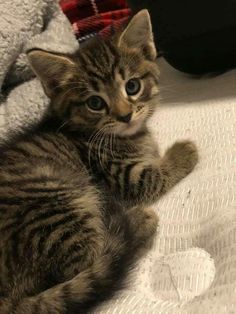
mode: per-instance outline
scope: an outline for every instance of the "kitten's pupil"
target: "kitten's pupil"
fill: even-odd
[[[126,91],[127,95],[131,96],[135,95],[140,91],[141,85],[140,80],[138,79],[130,79],[126,84]]]
[[[86,102],[88,107],[92,110],[98,111],[104,109],[106,104],[104,100],[101,97],[97,96],[90,96],[92,97],[88,98],[87,102]]]

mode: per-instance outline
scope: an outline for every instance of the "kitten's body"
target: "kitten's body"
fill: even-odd
[[[92,305],[114,292],[119,285],[140,251],[154,236],[157,226],[157,218],[154,212],[146,207],[191,172],[197,161],[197,154],[194,145],[189,142],[177,143],[169,149],[163,158],[159,157],[157,150],[145,126],[146,119],[153,111],[153,98],[157,88],[157,69],[152,59],[154,55],[152,42],[140,49],[146,56],[143,62],[140,51],[131,47],[129,62],[131,74],[134,59],[143,81],[140,89],[139,98],[129,97],[129,102],[117,94],[117,80],[121,86],[126,79],[110,79],[94,72],[91,81],[89,71],[92,60],[86,57],[86,52],[78,57],[78,62],[87,64],[87,84],[83,83],[83,75],[78,76],[77,96],[73,88],[68,91],[68,85],[75,83],[75,78],[71,79],[71,73],[75,72],[75,57],[57,56],[41,52],[32,52],[30,58],[34,69],[42,80],[46,91],[52,99],[53,117],[57,125],[50,125],[51,116],[30,134],[23,137],[3,150],[0,157],[0,313],[32,314],[39,313],[61,314],[83,313]],[[121,64],[127,67],[128,47],[122,49],[126,52],[118,56],[119,62],[114,62],[119,54],[111,44],[102,45],[96,48],[98,55],[93,61],[93,68],[100,67],[99,60],[103,60],[105,67],[112,59],[113,65],[111,75],[125,75],[120,67],[117,73],[116,68]],[[107,108],[97,114],[88,110],[78,101],[79,106],[72,106],[78,96],[89,93],[88,83],[107,100]],[[100,80],[105,87],[110,85],[110,96],[101,91]],[[145,11],[139,17],[148,28],[148,17]],[[123,32],[119,44],[128,41],[127,34]],[[108,98],[113,100],[113,95],[117,102],[108,108]],[[124,121],[131,109],[133,116],[131,121]],[[138,22],[134,18],[127,30]],[[124,122],[116,122],[114,116]],[[152,64],[153,72],[149,74]],[[45,60],[49,62],[46,67]]]

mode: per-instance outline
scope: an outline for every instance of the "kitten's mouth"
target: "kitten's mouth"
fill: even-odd
[[[132,120],[128,123],[122,123],[118,126],[115,128],[114,133],[122,137],[129,136],[131,136],[137,133],[143,126],[146,118],[145,115],[143,115],[138,118],[133,120]]]

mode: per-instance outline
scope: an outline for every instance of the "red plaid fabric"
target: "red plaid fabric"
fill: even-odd
[[[116,30],[120,28],[123,23],[125,23],[131,14],[131,11],[128,6],[126,0],[61,0],[60,2],[61,8],[72,24],[77,38],[81,42],[97,34],[104,36],[108,36],[115,32]]]

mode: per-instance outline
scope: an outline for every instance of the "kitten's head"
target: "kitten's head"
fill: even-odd
[[[155,106],[155,97],[158,92],[158,70],[155,62],[156,56],[156,50],[154,44],[150,17],[146,9],[135,15],[123,32],[110,40],[96,38],[81,46],[78,52],[74,55],[66,55],[51,53],[40,50],[33,50],[28,53],[30,64],[42,83],[47,94],[51,98],[53,113],[69,127],[74,130],[80,129],[99,130],[124,136],[132,135],[138,132],[144,127],[149,116],[153,113]]]

